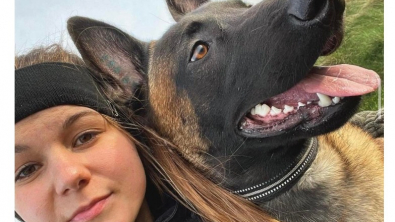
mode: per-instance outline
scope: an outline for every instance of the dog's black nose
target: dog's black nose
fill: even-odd
[[[290,3],[288,11],[289,14],[302,21],[306,21],[313,20],[320,12],[326,3],[327,0],[290,0]]]

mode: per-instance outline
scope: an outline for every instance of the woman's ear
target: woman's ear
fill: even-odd
[[[89,67],[106,75],[110,75],[117,80],[123,87],[125,92],[133,95],[140,86],[146,82],[146,74],[148,61],[148,44],[132,37],[115,27],[100,21],[95,20],[83,17],[76,16],[69,19],[67,23],[67,27],[70,35],[85,62]]]

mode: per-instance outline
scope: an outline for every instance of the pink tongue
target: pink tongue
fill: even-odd
[[[352,65],[343,64],[341,65],[337,65],[326,67],[313,67],[310,71],[309,75],[303,80],[294,87],[301,88],[305,91],[309,93],[321,93],[332,97],[339,96],[337,97],[356,96],[366,94],[376,90],[380,84],[380,78],[377,73],[371,70],[364,69],[364,68]]]

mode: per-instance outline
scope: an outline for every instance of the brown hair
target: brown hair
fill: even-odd
[[[121,93],[107,92],[109,88],[114,91],[114,82],[107,83],[108,79],[104,79],[100,76],[98,76],[99,85],[104,86],[105,93],[112,100],[117,107],[119,113],[124,116],[123,121],[118,122],[109,117],[105,117],[108,121],[121,130],[127,131],[131,138],[136,144],[148,176],[160,191],[165,191],[172,195],[180,202],[190,209],[198,214],[206,221],[214,221],[218,222],[231,221],[241,222],[276,221],[256,205],[242,198],[231,193],[210,180],[201,172],[185,160],[176,150],[175,146],[168,141],[159,136],[156,132],[145,126],[144,122],[131,112],[133,112],[124,102],[126,98],[122,98]],[[54,44],[47,47],[36,48],[27,54],[15,57],[15,69],[39,63],[48,62],[61,62],[70,63],[78,65],[84,65],[84,61],[76,55],[65,50],[59,44]],[[142,135],[144,142],[135,139],[136,132]],[[95,76],[101,73],[92,72]],[[16,218],[20,218],[16,213]]]

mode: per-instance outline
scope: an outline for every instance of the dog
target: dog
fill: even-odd
[[[139,110],[156,131],[176,145],[182,156],[214,181],[233,192],[259,205],[280,221],[383,221],[383,148],[381,143],[360,127],[347,122],[357,109],[361,95],[374,91],[380,85],[377,73],[357,66],[343,64],[326,67],[314,67],[317,57],[330,54],[338,48],[343,38],[342,18],[345,5],[344,0],[265,0],[253,6],[237,1],[210,2],[206,0],[167,0],[167,5],[176,23],[157,41],[143,42],[115,27],[103,22],[81,17],[73,17],[68,20],[68,30],[82,57],[90,67],[114,78],[124,86],[125,93],[131,97],[131,109]]]

